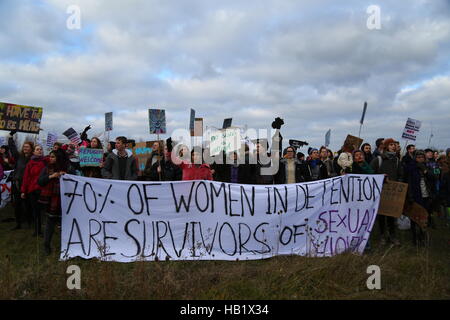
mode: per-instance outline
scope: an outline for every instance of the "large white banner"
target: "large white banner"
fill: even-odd
[[[0,209],[5,207],[11,200],[11,185],[10,176],[13,171],[5,171],[3,177],[2,176],[0,182],[1,194],[1,198]]]
[[[154,182],[137,182],[106,180],[67,175],[61,177],[62,217],[61,259],[65,260],[73,257],[96,258],[106,261],[130,262],[140,260],[247,260],[268,258],[278,255],[331,256],[347,251],[363,253],[377,214],[384,175],[347,175],[315,182],[285,185],[244,185],[207,181]]]

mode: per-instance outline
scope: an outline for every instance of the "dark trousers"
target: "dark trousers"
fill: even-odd
[[[386,216],[382,215],[378,215],[377,218],[381,236],[384,237],[386,236],[386,223],[388,228],[389,234],[389,236],[391,240],[395,238],[396,236],[396,230],[395,221],[396,221],[394,217]]]
[[[56,216],[52,216],[48,215],[47,217],[45,230],[44,237],[44,246],[50,250],[52,237],[53,236],[55,228],[59,221],[60,221],[61,217]]]
[[[41,226],[41,206],[39,202],[38,202],[40,194],[40,191],[34,191],[28,194],[27,193],[27,198],[29,207],[31,210],[34,222],[34,233],[36,234],[40,234],[42,233]]]
[[[31,226],[32,222],[31,208],[29,208],[28,201],[25,201],[27,200],[21,198],[21,193],[19,188],[13,183],[12,186],[12,198],[14,206],[14,211],[16,223],[16,227],[20,228],[22,223],[23,218],[26,218],[25,219],[28,224],[28,226]]]

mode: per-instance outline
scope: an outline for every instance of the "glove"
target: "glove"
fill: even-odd
[[[9,134],[11,137],[15,136],[13,135],[17,133],[17,130],[11,130]]]

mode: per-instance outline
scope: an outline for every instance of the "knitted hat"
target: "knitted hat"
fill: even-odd
[[[421,156],[425,157],[425,152],[422,150],[416,150],[414,156],[414,158],[418,158],[416,157]]]
[[[395,140],[391,138],[387,139],[385,139],[384,142],[384,146],[385,150],[387,150],[389,145],[389,144],[394,143],[395,143]]]
[[[308,155],[311,155],[313,153],[311,152],[317,151],[318,153],[318,149],[317,148],[313,148],[311,146],[308,150]]]

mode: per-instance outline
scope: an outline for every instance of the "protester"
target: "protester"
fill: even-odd
[[[193,180],[213,180],[213,178],[209,164],[203,164],[202,154],[202,150],[194,148],[191,153],[191,161],[181,161],[180,167],[182,170],[182,181]]]
[[[4,145],[0,147],[0,164],[2,167],[4,171],[9,171],[13,169],[14,167],[14,159],[10,151],[9,152],[9,147],[6,145]]]
[[[261,185],[272,184],[274,183],[274,173],[270,175],[271,169],[271,162],[270,155],[267,151],[266,145],[265,147],[260,140],[256,144],[256,152],[254,156],[256,159],[256,164],[254,167],[255,180],[255,184]],[[263,172],[268,171],[270,172]],[[268,173],[270,174],[263,174]]]
[[[443,175],[442,182],[440,190],[440,197],[442,201],[444,217],[448,218],[447,219],[447,226],[449,226],[450,224],[450,172],[447,170]]]
[[[39,199],[39,203],[43,206],[47,216],[45,229],[44,232],[44,248],[47,255],[51,253],[51,242],[55,226],[61,219],[61,207],[60,184],[59,178],[66,173],[73,174],[75,173],[68,166],[67,156],[63,150],[50,151],[48,163],[42,170],[39,177],[38,182],[42,189]]]
[[[279,170],[276,177],[276,182],[279,184],[287,184],[298,183],[302,182],[311,181],[311,178],[308,166],[304,163],[301,163],[295,156],[295,149],[292,147],[287,147],[283,152],[283,159],[280,160]]]
[[[163,148],[159,141],[155,141],[152,146],[152,152],[149,158],[147,159],[143,174],[144,178],[144,180],[151,180],[152,170],[153,165],[158,163],[162,160],[164,155],[163,150]]]
[[[372,167],[365,160],[364,155],[365,157],[365,153],[361,150],[357,150],[353,152],[353,154],[352,173],[357,174],[374,174],[374,171]]]
[[[172,150],[171,139],[169,138],[164,148],[164,158],[159,162],[155,162],[152,166],[150,170],[148,175],[145,175],[146,180],[153,181],[177,181],[182,180],[182,169],[178,166],[173,163],[171,158],[172,156]]]
[[[384,151],[384,138],[380,138],[376,140],[376,148],[373,153],[373,158],[377,158],[376,157],[381,155]]]
[[[102,169],[102,174],[103,178],[117,180],[137,180],[138,176],[138,169],[137,162],[135,158],[130,150],[126,149],[127,141],[126,137],[121,136],[116,139],[115,144],[115,148],[108,156]]]
[[[430,170],[425,163],[425,152],[418,150],[415,154],[415,162],[410,164],[407,168],[408,172],[408,198],[410,202],[416,202],[427,210],[429,219],[431,219],[432,211],[433,198],[436,193],[433,173]],[[415,245],[423,245],[424,237],[423,230],[413,221],[411,221],[411,228],[413,235],[413,241]]]
[[[327,149],[326,147],[322,146],[319,151],[320,159],[325,165],[327,169],[328,178],[329,177],[333,177],[337,176],[337,175],[334,170],[332,153],[331,150]],[[330,158],[330,154],[331,152],[331,156]]]
[[[415,153],[416,149],[415,145],[411,144],[407,146],[406,149],[407,152],[405,156],[403,156],[402,161],[401,161],[404,167],[406,167],[411,163],[415,162]]]
[[[101,171],[102,163],[100,167],[96,167],[86,166],[81,168],[81,173],[82,171],[83,176],[93,178],[102,178],[102,173]],[[92,149],[96,149],[103,150],[103,147],[101,142],[99,138],[95,137],[93,137],[90,141],[88,148]]]
[[[78,155],[77,148],[73,143],[70,143],[62,146],[63,151],[64,149],[65,151],[71,166],[73,167],[77,175],[81,175],[81,168]]]
[[[306,162],[308,167],[310,180],[313,181],[325,179],[329,178],[328,177],[328,173],[326,165],[319,159],[319,152],[318,150],[314,148],[310,148],[309,151],[309,155],[310,159]]]
[[[43,151],[42,147],[38,145],[39,146],[35,146],[33,154],[25,169],[23,179],[23,183],[21,187],[21,195],[22,199],[26,199],[28,203],[29,208],[31,208],[34,221],[34,232],[33,236],[42,235],[41,228],[41,217],[40,206],[38,201],[40,196],[41,189],[42,189],[38,182],[39,177],[42,170],[45,167],[48,160],[43,156]]]
[[[363,152],[365,161],[370,164],[373,159],[372,149],[370,144],[368,143],[364,143],[363,145],[362,143],[361,149]]]
[[[397,157],[395,141],[392,139],[386,139],[382,149],[385,150],[382,154],[375,157],[370,164],[376,174],[384,174],[386,177],[385,183],[389,183],[389,181],[402,181],[404,172],[403,168],[398,157]],[[384,245],[387,240],[398,246],[400,243],[396,235],[395,219],[396,218],[382,215],[377,215],[377,219],[379,224],[381,236],[381,244]],[[388,236],[386,232],[386,223],[390,232]]]
[[[13,166],[14,171],[11,173],[12,177],[12,197],[14,206],[16,225],[12,230],[16,230],[21,228],[22,217],[24,216],[29,226],[31,226],[32,218],[31,212],[31,208],[28,208],[28,204],[26,200],[22,199],[21,195],[21,191],[23,183],[23,178],[26,167],[31,158],[34,148],[34,143],[27,141],[23,143],[21,152],[19,153],[13,138],[15,133],[16,132],[12,131],[8,140],[8,145],[12,155],[15,160],[14,167]]]
[[[215,171],[214,180],[224,182],[230,183],[249,184],[254,184],[254,176],[252,171],[253,169],[249,163],[249,159],[248,154],[244,154],[244,159],[240,160],[237,152],[233,151],[228,154],[228,159],[225,159],[223,164],[215,165]],[[211,164],[211,168],[213,167]]]
[[[305,154],[304,154],[301,152],[297,152],[297,159],[298,159],[300,163],[305,163]]]
[[[353,158],[352,154],[354,147],[353,145],[349,143],[345,143],[341,149],[342,152],[340,154],[338,158],[337,163],[341,168],[340,175],[347,173],[351,173],[352,171]]]
[[[63,144],[59,142],[55,142],[53,145],[53,146],[52,150],[55,151],[56,151],[62,148]]]

